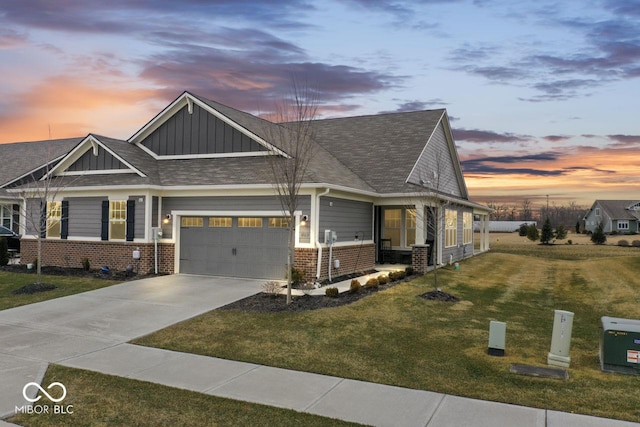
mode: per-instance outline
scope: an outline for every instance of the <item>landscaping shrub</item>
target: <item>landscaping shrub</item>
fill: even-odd
[[[350,288],[350,292],[352,293],[356,293],[360,291],[362,286],[360,282],[356,279],[354,279],[351,281]]]
[[[568,239],[567,244],[572,245],[573,243],[572,239]]]
[[[527,238],[532,241],[537,241],[539,238],[539,232],[535,224],[530,224],[527,230]]]
[[[302,284],[304,281],[304,273],[294,267],[292,267],[291,270],[291,275],[292,285],[294,286]]]
[[[413,267],[409,266],[410,267],[406,267],[405,272],[405,276],[409,276],[413,275],[414,271]]]
[[[339,296],[339,292],[338,288],[334,287],[330,287],[325,290],[325,295],[329,297],[335,298]]]
[[[379,286],[379,282],[377,278],[371,278],[366,282],[365,287],[366,288],[376,288]]]
[[[279,293],[281,289],[281,284],[276,281],[268,281],[262,285],[263,291],[264,293],[269,295],[273,297],[276,297]]]
[[[640,240],[633,240],[631,244],[633,248],[634,247],[640,247]]]
[[[519,236],[523,236],[521,237],[527,236],[528,226],[526,223],[522,223],[524,224],[521,224],[518,230]]]
[[[389,281],[389,277],[385,275],[381,275],[377,277],[379,284],[382,285],[387,284]]]
[[[392,281],[396,281],[404,279],[406,276],[406,272],[404,271],[395,271],[389,273],[389,279]]]
[[[618,246],[628,247],[629,246],[629,242],[627,240],[623,239],[622,239],[618,241]]]
[[[88,272],[90,269],[90,262],[88,258],[87,257],[83,257],[81,261],[82,265],[82,269],[86,272]]]
[[[8,243],[6,238],[2,237],[0,239],[0,266],[5,266],[7,265],[9,260],[8,247]]]

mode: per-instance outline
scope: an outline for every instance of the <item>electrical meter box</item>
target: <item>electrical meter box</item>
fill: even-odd
[[[640,320],[617,318],[604,316],[601,318],[602,330],[599,352],[601,371],[640,375]]]

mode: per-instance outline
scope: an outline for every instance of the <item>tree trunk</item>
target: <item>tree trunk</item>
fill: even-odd
[[[42,261],[41,263],[42,257],[42,238],[38,238],[37,241],[37,254],[36,263],[37,275],[37,279],[36,283],[40,284],[42,281],[41,277]]]

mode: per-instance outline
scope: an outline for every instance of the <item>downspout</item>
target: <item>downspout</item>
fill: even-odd
[[[318,253],[316,275],[316,281],[320,276],[321,272],[322,254],[322,248],[319,238],[320,235],[319,228],[320,197],[327,195],[330,191],[328,187],[324,192],[316,195],[316,211],[314,215],[316,219],[316,246],[318,249]]]

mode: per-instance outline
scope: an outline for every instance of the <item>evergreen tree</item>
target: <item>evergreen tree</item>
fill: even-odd
[[[605,243],[607,238],[604,232],[604,227],[602,223],[599,223],[594,231],[591,236],[591,240],[594,244],[599,245],[601,245]]]
[[[532,241],[537,241],[539,237],[539,233],[537,228],[535,224],[530,224],[527,231],[527,238]]]
[[[546,244],[550,244],[551,241],[554,237],[554,233],[549,218],[547,218],[544,223],[543,226],[540,238],[541,243]]]
[[[576,224],[575,231],[576,229],[576,234],[580,234],[580,221],[578,220]]]
[[[562,224],[561,224],[557,226],[555,232],[555,239],[560,240],[562,240],[566,238],[567,236],[567,231]]]

